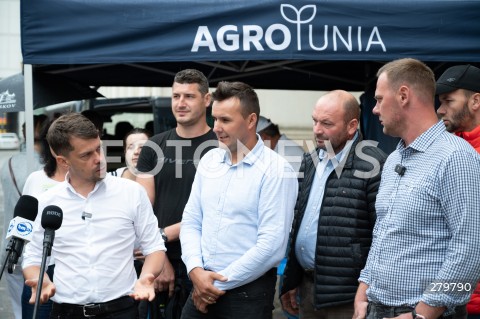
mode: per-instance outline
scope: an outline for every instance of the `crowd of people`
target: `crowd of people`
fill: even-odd
[[[361,319],[435,319],[480,318],[480,296],[474,292],[480,279],[480,215],[480,69],[470,65],[457,65],[446,70],[436,81],[433,71],[420,60],[406,58],[388,62],[378,70],[373,113],[378,116],[385,134],[401,139],[393,153],[386,155],[374,141],[364,140],[359,130],[361,108],[356,98],[348,91],[334,90],[320,96],[312,110],[315,149],[307,151],[280,132],[279,126],[261,114],[260,102],[254,88],[243,82],[220,82],[212,93],[207,78],[199,70],[187,69],[176,73],[172,87],[172,111],[177,123],[174,129],[155,135],[144,129],[130,127],[122,135],[126,166],[108,173],[102,146],[102,128],[85,114],[68,113],[54,120],[36,119],[37,170],[28,176],[19,174],[23,152],[2,168],[2,184],[6,193],[5,212],[11,212],[21,194],[37,197],[39,204],[31,243],[27,243],[18,272],[6,275],[16,318],[31,318],[35,301],[40,300],[38,318],[69,318],[152,319],[196,318],[269,319],[276,304],[288,318]],[[40,274],[43,250],[42,210],[55,204],[63,210],[62,226],[56,231],[46,274]],[[208,107],[214,120],[213,129],[205,121]],[[435,95],[441,103],[435,111]]]

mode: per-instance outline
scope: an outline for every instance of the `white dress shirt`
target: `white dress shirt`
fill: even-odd
[[[166,250],[158,230],[157,220],[153,213],[152,207],[145,191],[139,184],[130,180],[108,176],[97,184],[86,198],[76,192],[68,182],[68,173],[67,180],[39,196],[39,211],[35,222],[33,240],[27,245],[24,257],[23,267],[41,264],[43,244],[44,230],[41,226],[42,210],[49,205],[59,206],[63,211],[63,224],[55,233],[52,255],[55,259],[54,281],[57,293],[51,299],[58,303],[85,304],[103,302],[118,298],[132,292],[137,278],[133,263],[134,243],[136,239],[144,256],[159,250]],[[92,215],[82,219],[84,213]]]
[[[265,146],[260,137],[256,145],[241,162],[233,165],[225,150],[217,148],[210,151],[202,157],[196,173],[190,196],[183,215],[180,234],[182,249],[182,258],[189,272],[196,266],[219,273],[228,278],[227,282],[214,282],[215,286],[222,290],[229,290],[246,284],[258,278],[277,265],[284,256],[291,226],[298,189],[296,174],[290,164],[278,154]]]

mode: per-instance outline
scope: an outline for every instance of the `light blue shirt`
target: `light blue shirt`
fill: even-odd
[[[222,290],[229,290],[253,281],[278,264],[284,255],[293,218],[294,207],[298,191],[296,173],[288,162],[275,152],[264,145],[263,141],[259,138],[255,146],[240,163],[232,165],[228,154],[224,149],[218,148],[209,151],[202,157],[197,170],[189,199],[184,210],[180,233],[180,239],[182,247],[182,258],[189,272],[196,266],[219,273],[228,278],[227,282],[214,282],[215,286]]]
[[[320,212],[323,200],[326,182],[331,173],[337,168],[339,164],[346,159],[353,141],[359,136],[357,132],[354,137],[335,157],[334,161],[328,158],[327,152],[322,149],[319,152],[319,161],[316,167],[316,173],[314,176],[306,208],[299,230],[295,244],[295,250],[297,259],[304,269],[313,269],[315,265],[315,254],[317,239],[318,224],[320,216]]]
[[[444,124],[440,121],[421,135],[406,148],[402,140],[396,149],[388,158],[383,169],[381,182],[376,200],[377,219],[373,233],[373,241],[366,265],[362,272],[359,280],[368,285],[367,295],[369,300],[389,306],[416,305],[420,300],[433,307],[445,306],[451,310],[454,306],[466,304],[480,276],[480,157],[467,142],[445,131]],[[407,168],[401,177],[395,170],[397,163]],[[470,285],[470,290],[453,286],[447,284],[460,284],[464,287]]]

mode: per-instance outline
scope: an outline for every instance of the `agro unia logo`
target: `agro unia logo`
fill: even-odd
[[[191,51],[196,52],[206,49],[211,52],[224,51],[263,51],[267,48],[276,51],[281,51],[287,49],[296,41],[297,52],[303,49],[318,51],[331,51],[336,52],[340,49],[349,51],[367,52],[374,48],[386,52],[387,50],[377,26],[366,28],[359,26],[352,26],[320,25],[317,16],[317,6],[312,4],[303,6],[299,9],[289,4],[281,4],[280,9],[281,16],[287,24],[275,23],[269,26],[251,25],[222,25],[214,35],[207,26],[198,26]],[[301,38],[307,28],[308,34],[307,39]],[[296,39],[292,36],[296,34]],[[275,32],[276,37],[272,36]]]
[[[9,89],[5,91],[0,93],[0,109],[7,109],[14,108],[16,105],[16,100],[15,93],[9,93]]]

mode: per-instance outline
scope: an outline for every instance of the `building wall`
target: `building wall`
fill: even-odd
[[[0,0],[0,79],[17,73],[22,70],[21,60],[20,31],[20,0]]]
[[[16,74],[22,71],[22,66],[21,62],[22,58],[21,54],[20,33],[20,0],[0,0],[0,79]],[[20,138],[23,138],[20,127],[24,120],[24,112],[20,112],[18,113],[1,113],[0,116],[3,120],[0,126],[0,131],[10,131],[18,133]]]

